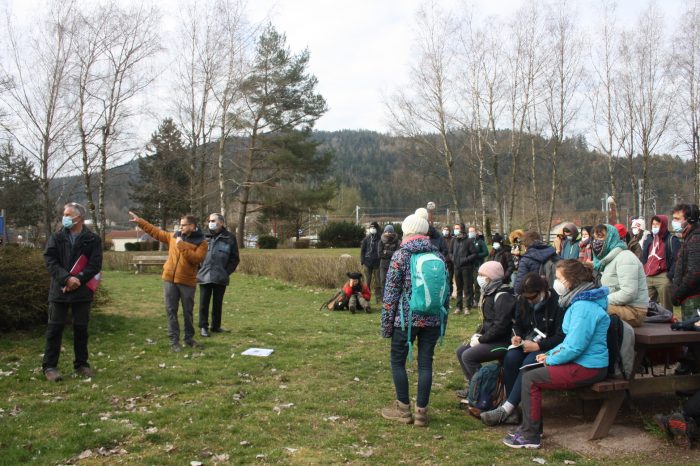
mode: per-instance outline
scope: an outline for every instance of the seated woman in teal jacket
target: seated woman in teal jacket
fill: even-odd
[[[522,378],[522,401],[523,419],[520,426],[502,441],[511,448],[539,448],[542,429],[541,405],[542,401],[542,390],[564,390],[589,385],[605,379],[608,372],[608,364],[607,333],[610,321],[607,311],[607,301],[608,289],[604,287],[596,288],[592,272],[590,268],[576,260],[564,260],[557,263],[556,278],[553,288],[560,295],[559,304],[565,312],[562,328],[566,336],[561,344],[536,357],[545,366],[526,370]]]

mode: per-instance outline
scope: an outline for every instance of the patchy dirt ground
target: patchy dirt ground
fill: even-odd
[[[660,397],[635,398],[632,402],[626,401],[617,417],[615,422],[606,438],[592,441],[586,440],[601,401],[583,401],[570,394],[545,393],[543,404],[544,432],[543,447],[557,445],[576,452],[587,458],[604,460],[610,458],[630,457],[634,464],[700,464],[700,441],[690,450],[682,450],[674,446],[660,431],[653,422],[652,418],[655,413],[669,413],[679,409],[684,399],[670,394]]]

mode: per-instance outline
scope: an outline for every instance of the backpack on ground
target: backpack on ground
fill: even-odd
[[[609,356],[608,377],[629,379],[631,375],[635,355],[634,348],[635,341],[634,334],[634,329],[627,323],[622,320],[616,315],[610,315],[610,324],[607,334],[607,343]]]
[[[336,293],[327,301],[323,303],[319,309],[321,311],[325,309],[329,311],[340,310],[343,308],[344,301],[345,295],[344,291],[341,289]]]
[[[444,335],[445,320],[447,313],[445,306],[449,293],[448,272],[443,260],[433,252],[413,253],[410,264],[411,284],[411,296],[409,301],[408,326],[404,320],[403,302],[400,298],[401,324],[402,329],[407,332],[407,337],[409,349],[409,361],[412,361],[411,327],[413,314],[425,316],[440,316],[440,341],[442,342]]]
[[[483,365],[472,378],[469,385],[467,398],[469,414],[479,419],[481,412],[492,410],[499,406],[505,399],[505,387],[503,379],[503,366],[497,363]]]
[[[560,258],[557,254],[554,254],[545,261],[540,263],[539,270],[539,275],[547,280],[550,288],[553,286],[554,281],[556,277],[555,273],[556,271],[556,265]]]

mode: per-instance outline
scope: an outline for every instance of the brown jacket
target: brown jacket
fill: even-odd
[[[162,230],[140,218],[137,223],[139,227],[156,240],[168,244],[168,258],[163,268],[162,280],[177,284],[195,287],[197,282],[196,278],[199,265],[204,259],[208,249],[208,245],[207,241],[203,239],[197,244],[184,240],[178,243],[176,235]],[[197,233],[203,237],[202,233],[197,231],[193,236]]]

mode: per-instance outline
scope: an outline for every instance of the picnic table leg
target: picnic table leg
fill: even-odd
[[[618,391],[614,392],[610,392],[604,401],[596,417],[589,435],[589,440],[594,440],[606,437],[625,398],[625,391]]]

